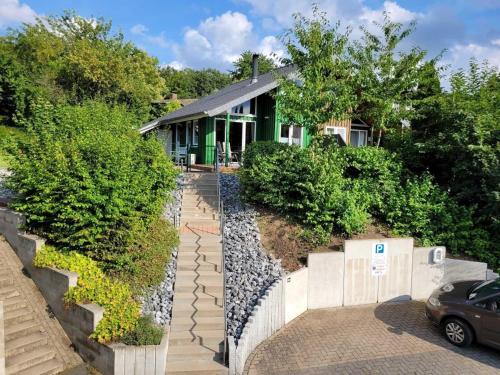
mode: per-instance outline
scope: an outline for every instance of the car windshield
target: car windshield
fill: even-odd
[[[469,295],[468,299],[474,299],[479,298],[486,297],[494,293],[496,293],[500,292],[500,278],[496,279],[482,282],[482,283],[473,289]]]

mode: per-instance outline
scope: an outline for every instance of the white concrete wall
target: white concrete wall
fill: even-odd
[[[343,285],[344,281],[344,253],[340,252],[327,252],[323,253],[312,253],[308,255],[308,285],[307,289],[308,299],[308,308],[312,309],[342,306],[344,295]]]
[[[229,347],[229,375],[239,375],[243,373],[245,364],[248,357],[258,345],[284,326],[285,322],[285,294],[284,279],[280,279],[273,284],[266,292],[264,296],[259,300],[245,326],[242,334],[236,345],[232,336],[228,337]]]
[[[285,279],[285,324],[296,318],[308,309],[308,268],[305,267],[286,276]]]
[[[445,259],[445,272],[444,283],[449,283],[458,281],[473,280],[486,280],[487,264],[480,262],[469,261],[453,259]]]
[[[433,261],[433,252],[436,247],[417,247],[413,249],[412,283],[411,298],[416,300],[421,299],[427,299],[432,293],[436,289],[444,284],[445,262],[435,264]],[[439,247],[441,248],[446,249],[443,247]],[[445,254],[443,254],[444,259]]]
[[[344,305],[348,306],[375,303],[377,302],[378,286],[379,281],[377,276],[372,276],[371,271],[371,247],[375,240],[350,240],[345,242],[344,248],[345,256],[344,284],[343,288],[344,300]]]
[[[388,266],[386,274],[379,277],[379,284],[377,302],[393,301],[400,300],[408,300],[411,298],[412,276],[413,250],[413,238],[398,238],[396,239],[388,239],[381,241],[388,244]]]

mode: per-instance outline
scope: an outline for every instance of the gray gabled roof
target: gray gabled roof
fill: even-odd
[[[251,79],[244,80],[227,86],[216,92],[202,98],[193,103],[143,125],[140,129],[141,134],[152,130],[161,124],[165,124],[203,117],[207,116],[211,117],[228,111],[233,107],[276,88],[278,85],[277,77],[282,76],[291,76],[296,70],[294,66],[289,65],[264,74],[259,75],[257,82],[251,84]]]

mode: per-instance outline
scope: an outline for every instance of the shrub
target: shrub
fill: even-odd
[[[463,208],[435,183],[429,175],[413,176],[402,167],[402,163],[391,153],[383,149],[370,147],[360,148],[315,145],[305,150],[298,147],[274,147],[266,143],[262,146],[257,143],[249,147],[252,161],[240,171],[243,190],[247,200],[267,205],[287,215],[293,216],[307,226],[303,236],[313,243],[327,242],[332,231],[348,236],[363,231],[371,215],[389,224],[395,234],[413,236],[423,245],[444,244],[454,254],[463,253],[474,256],[493,265],[498,264],[498,257],[493,250],[486,231],[474,227],[472,216],[473,208]]]
[[[162,218],[160,218],[153,222],[148,231],[140,235],[136,242],[127,253],[123,255],[124,259],[117,262],[118,265],[124,265],[109,271],[116,274],[117,278],[131,285],[131,289],[139,293],[146,287],[159,284],[164,279],[165,273],[165,267],[170,258],[171,250],[179,244],[178,233],[171,223]]]
[[[272,141],[262,141],[251,143],[247,146],[243,155],[243,165],[246,169],[252,167],[255,163],[257,158],[262,155],[266,155],[273,154],[277,151],[285,149],[287,145],[280,143]]]
[[[75,251],[60,251],[51,246],[45,246],[37,254],[34,260],[35,267],[53,267],[68,270],[79,274],[77,286],[70,289],[65,296],[66,303],[95,303],[100,305],[105,309],[103,318],[99,323],[91,337],[101,342],[108,342],[119,338],[135,329],[140,315],[140,306],[132,297],[131,290],[127,284],[114,281],[104,274],[95,261]]]
[[[122,339],[122,342],[128,345],[159,345],[163,336],[163,329],[159,326],[155,324],[151,316],[144,316],[139,318],[135,329],[125,334]]]
[[[26,126],[27,138],[20,146],[12,165],[13,174],[8,183],[11,189],[20,193],[11,207],[26,214],[28,229],[44,236],[64,250],[79,250],[101,262],[108,263],[109,267],[133,267],[128,263],[133,257],[127,254],[139,235],[143,234],[161,212],[168,193],[175,185],[175,169],[165,154],[159,142],[152,138],[144,139],[134,127],[138,121],[122,107],[109,107],[99,102],[89,102],[81,106],[53,106],[46,104],[33,105],[33,120]]]

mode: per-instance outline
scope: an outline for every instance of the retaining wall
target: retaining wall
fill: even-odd
[[[280,279],[273,284],[259,300],[256,305],[245,326],[236,346],[234,337],[228,336],[229,350],[229,374],[242,374],[248,357],[259,344],[271,336],[271,335],[284,326],[285,322],[285,294],[284,279]]]
[[[24,267],[35,283],[81,357],[97,369],[104,375],[154,375],[165,374],[168,343],[168,333],[165,334],[160,345],[142,346],[128,346],[121,344],[103,345],[89,338],[104,314],[104,310],[101,306],[94,304],[75,304],[68,307],[64,305],[63,298],[69,288],[77,285],[78,274],[73,272],[51,268],[38,268],[33,265],[33,259],[36,253],[44,243],[43,239],[19,232],[18,228],[24,224],[24,219],[22,215],[4,208],[0,208],[0,234],[4,235],[22,262]]]
[[[445,283],[449,283],[462,280],[486,280],[487,270],[487,264],[480,262],[469,261],[453,259],[445,259]]]
[[[286,324],[308,310],[308,281],[309,275],[308,268],[305,267],[288,275],[284,278],[285,310],[285,324]]]
[[[445,262],[439,263],[433,263],[433,255],[434,247],[416,247],[413,251],[412,287],[411,290],[411,298],[415,300],[420,299],[427,299],[432,293],[436,289],[444,284],[445,284],[444,278],[445,272]],[[443,246],[443,251],[446,251]],[[443,252],[443,258],[445,255]]]
[[[306,285],[308,297],[308,308],[312,309],[321,308],[342,306],[344,297],[344,292],[343,288],[344,282],[344,252],[326,252],[324,253],[312,253],[308,255],[308,265],[309,273],[308,284]]]

